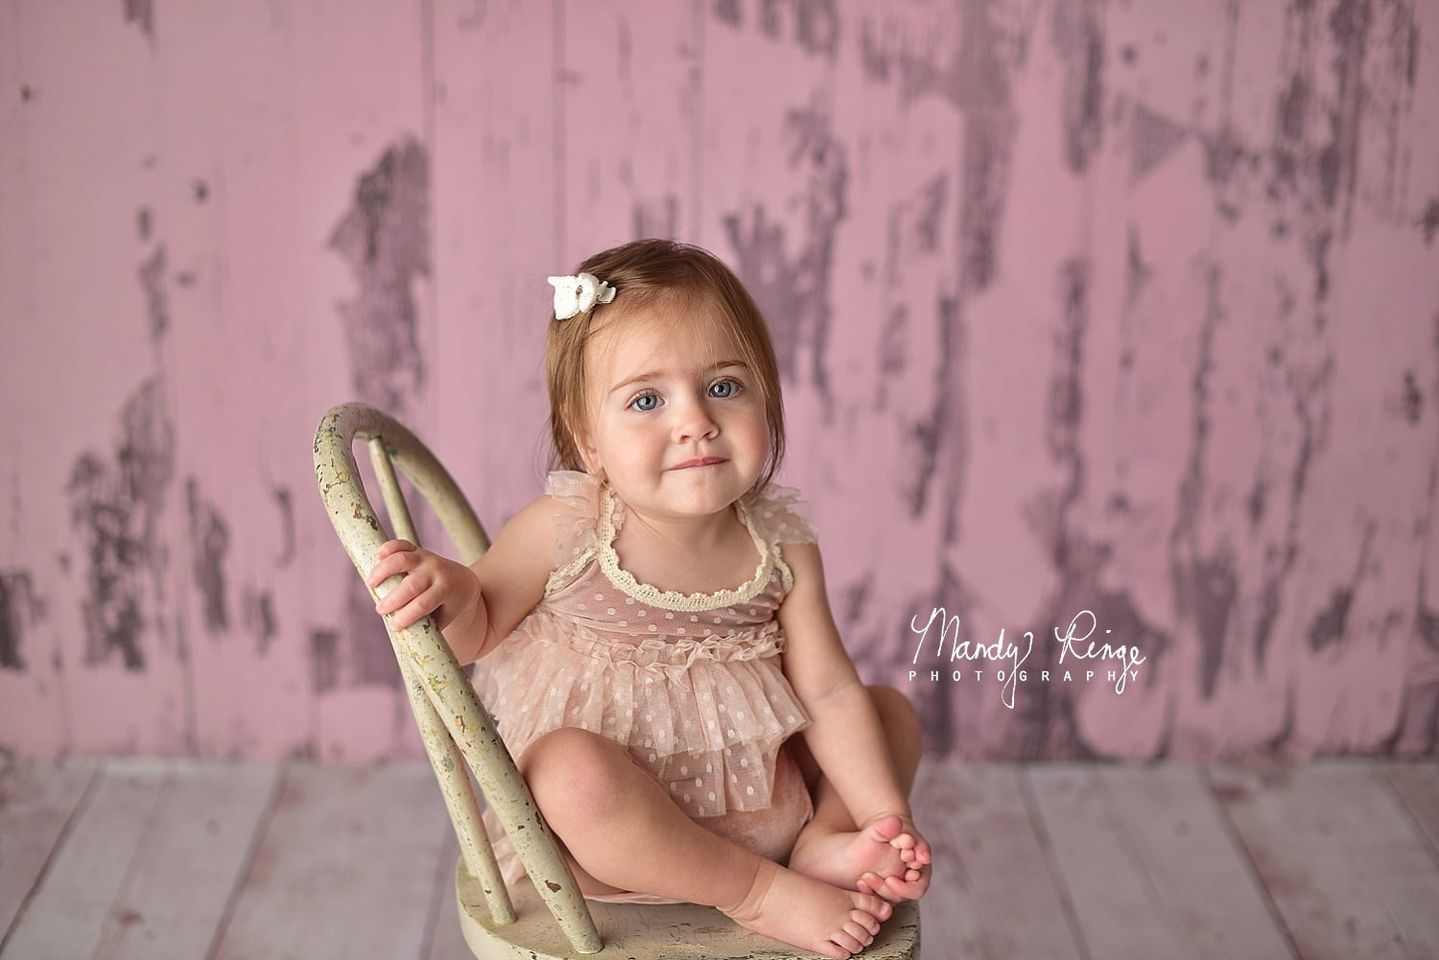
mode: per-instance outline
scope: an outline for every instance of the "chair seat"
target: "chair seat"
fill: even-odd
[[[714,908],[690,904],[656,905],[592,901],[586,901],[605,945],[601,952],[584,956],[633,960],[688,960],[692,958],[780,958],[817,956],[806,952],[798,952],[780,942],[740,927]],[[543,904],[527,876],[509,885],[517,919],[512,925],[496,926],[490,920],[482,888],[460,859],[456,868],[456,888],[463,936],[478,959],[569,960],[578,957]],[[898,904],[871,946],[863,951],[864,960],[911,960],[918,954],[919,928],[917,905],[912,901]]]

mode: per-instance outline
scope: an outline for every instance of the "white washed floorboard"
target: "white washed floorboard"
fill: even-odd
[[[1188,945],[1203,960],[1288,960],[1295,955],[1245,849],[1235,836],[1197,767],[1175,764],[1145,767],[1128,764],[1096,768],[1095,775],[1105,783],[1120,821],[1125,824],[1146,866],[1167,921],[1174,929],[1174,943]]]
[[[0,758],[0,943],[4,939],[22,906],[43,873],[85,793],[99,775],[96,763],[88,759],[72,760],[57,764],[46,761]]]
[[[916,804],[924,819],[916,821],[936,849],[930,895],[921,902],[922,936],[926,956],[937,959],[949,956],[988,960],[1035,957],[1059,960],[1084,957],[1071,924],[1065,893],[1054,876],[1044,841],[1036,832],[1018,777],[1020,768],[1010,765],[947,766],[925,763],[916,784]]]
[[[1348,958],[1420,960],[1439,956],[1439,868],[1425,837],[1383,775],[1365,763],[1345,762],[1294,768],[1215,767],[1208,775],[1305,960],[1344,960]]]
[[[1402,800],[1408,812],[1427,837],[1436,857],[1439,858],[1439,763],[1395,762],[1378,765]]]
[[[190,960],[207,956],[227,906],[245,874],[252,845],[262,827],[278,784],[279,766],[271,763],[181,765],[172,770],[149,830],[124,889],[109,915],[96,960]]]
[[[1202,955],[1190,945],[1157,886],[1130,823],[1116,809],[1107,784],[1091,765],[1055,764],[1030,769],[1026,773],[1060,875],[1074,905],[1074,913],[1089,955],[1107,960],[1148,960],[1159,955],[1175,960],[1195,960]]]
[[[123,888],[129,872],[144,841],[169,774],[161,763],[145,767],[103,770],[101,780],[58,849],[33,898],[18,917],[0,955],[5,960],[38,960],[42,958],[85,958],[95,954],[108,916]]]
[[[432,771],[426,762],[355,768],[289,765],[268,826],[221,938],[216,960],[351,960],[358,957],[420,957],[429,923],[439,859],[452,833]]]
[[[1439,803],[1439,764],[1322,763],[1292,769],[1152,767],[946,765],[926,760],[913,799],[917,818],[937,851],[933,886],[922,904],[924,957],[1220,958],[1439,957],[1434,905],[1439,899],[1439,855],[1432,840]],[[436,960],[468,960],[454,905],[455,842],[427,764],[351,768],[118,760],[96,764],[9,761],[0,774],[0,907],[19,912],[0,950],[2,959],[206,957],[216,943],[215,960],[396,956]]]

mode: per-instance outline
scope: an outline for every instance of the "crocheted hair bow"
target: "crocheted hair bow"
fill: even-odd
[[[547,281],[554,287],[554,306],[555,318],[559,320],[567,319],[590,310],[597,303],[608,303],[614,300],[616,290],[605,281],[600,280],[592,274],[583,272],[577,275],[547,277]]]

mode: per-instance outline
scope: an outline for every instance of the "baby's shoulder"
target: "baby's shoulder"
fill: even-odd
[[[772,481],[749,503],[749,510],[771,543],[810,544],[817,543],[818,531],[810,503],[797,488],[776,483]]]
[[[487,564],[491,566],[501,565],[527,567],[537,567],[541,562],[548,564],[551,558],[549,544],[556,518],[562,511],[562,507],[549,495],[541,495],[528,503],[506,521],[488,549],[477,563],[477,569]]]

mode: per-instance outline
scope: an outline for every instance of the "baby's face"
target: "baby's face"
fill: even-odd
[[[671,518],[708,516],[728,508],[754,484],[769,453],[768,427],[757,377],[742,361],[727,328],[706,322],[669,324],[684,305],[661,303],[601,328],[586,346],[586,369],[590,387],[591,430],[578,441],[589,472],[603,472],[624,502],[652,516]],[[698,458],[717,458],[717,462],[699,466],[682,466]]]

